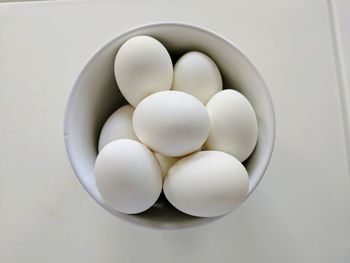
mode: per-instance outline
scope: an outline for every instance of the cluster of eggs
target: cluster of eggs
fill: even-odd
[[[117,211],[128,214],[140,213],[150,208],[157,200],[163,190],[165,196],[174,207],[189,215],[204,217],[213,217],[229,213],[245,199],[248,192],[249,180],[248,174],[242,163],[253,151],[257,141],[258,127],[255,112],[248,100],[240,93],[232,89],[224,89],[220,70],[212,59],[201,52],[193,51],[184,54],[173,67],[171,58],[166,48],[155,38],[147,36],[136,36],[126,41],[117,52],[114,67],[115,76],[119,89],[129,104],[120,108],[109,117],[101,130],[98,147],[99,151],[95,165],[96,185],[105,203]]]

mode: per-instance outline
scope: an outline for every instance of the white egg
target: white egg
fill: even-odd
[[[247,196],[249,183],[249,178],[246,170],[242,164],[235,158],[227,153],[216,151],[202,151],[190,155],[176,162],[169,170],[167,175],[164,180],[163,190],[165,195],[169,202],[179,210],[190,215],[202,217],[211,217],[220,216],[229,213],[242,203]]]
[[[132,119],[134,108],[129,105],[125,105],[117,110],[108,118],[103,127],[100,134],[98,148],[100,152],[103,147],[114,140],[121,139],[129,139],[138,140],[138,139],[134,132],[132,124]]]
[[[155,153],[155,156],[159,163],[162,170],[163,178],[166,176],[169,169],[174,163],[180,159],[179,157],[171,157],[162,155],[158,153]]]
[[[114,70],[116,80],[120,90],[126,99],[135,108],[140,101],[149,95],[159,91],[171,89],[173,78],[173,68],[171,59],[169,54],[165,47],[157,40],[148,36],[136,36],[125,42],[118,51],[115,59]]]
[[[204,106],[199,100],[192,96],[183,92],[175,91],[163,91],[151,95],[139,103],[135,110],[133,117],[133,124],[134,130],[139,140],[154,151],[166,156],[176,157],[188,154],[200,148],[207,138],[209,131],[209,119],[208,114]]]
[[[182,91],[190,94],[197,98],[205,105],[211,97],[222,89],[222,80],[220,72],[217,66],[213,60],[205,54],[196,51],[192,51],[187,53],[180,58],[177,62],[174,67],[174,78],[172,88],[174,90]]]
[[[258,128],[257,119],[253,108],[247,99],[240,93],[234,90],[228,89],[220,92],[213,96],[209,101],[206,106],[210,119],[211,127],[209,136],[204,146],[205,149],[222,151],[232,155],[242,162],[247,159],[254,149],[257,142]]]
[[[128,214],[133,214],[143,212],[152,206],[158,198],[162,189],[162,172],[160,167],[152,152],[144,145],[136,141],[128,139],[120,139],[112,142],[105,146],[99,154],[96,160],[95,167],[96,185],[104,201],[112,208],[120,212]]]

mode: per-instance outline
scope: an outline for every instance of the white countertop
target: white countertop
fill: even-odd
[[[0,262],[151,262],[319,262],[345,263],[350,261],[350,186],[342,110],[339,76],[327,1],[284,0],[215,1],[61,1],[0,4],[0,212]],[[275,106],[277,121],[277,134],[274,154],[263,180],[251,197],[238,209],[227,217],[205,226],[177,231],[164,231],[148,229],[132,225],[114,217],[94,202],[79,183],[72,170],[65,152],[63,134],[63,116],[66,100],[75,78],[81,67],[95,50],[122,31],[137,25],[161,20],[188,22],[211,29],[235,42],[257,66],[271,91]],[[336,1],[335,13],[346,1]],[[339,19],[335,27],[339,27],[344,19]],[[342,56],[347,52],[341,44]],[[340,37],[341,43],[347,43],[345,38]],[[341,66],[345,75],[348,69]]]

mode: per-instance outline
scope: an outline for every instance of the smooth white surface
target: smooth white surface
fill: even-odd
[[[188,24],[172,22],[159,22],[140,26],[119,34],[106,44],[99,48],[83,66],[75,81],[66,105],[64,121],[65,144],[70,162],[79,180],[94,200],[117,217],[130,222],[153,228],[183,228],[201,224],[214,220],[210,218],[195,218],[179,212],[170,205],[163,195],[152,208],[141,214],[129,216],[124,214],[118,213],[104,202],[96,187],[94,166],[97,155],[96,147],[99,132],[104,122],[117,106],[121,106],[125,101],[118,88],[112,70],[115,54],[126,40],[138,35],[150,35],[162,40],[173,57],[192,49],[201,50],[212,57],[219,65],[227,86],[237,88],[248,98],[258,113],[259,131],[259,140],[253,153],[245,163],[246,168],[250,177],[249,184],[249,195],[254,190],[263,175],[271,156],[275,135],[275,116],[270,95],[264,82],[257,70],[245,55],[233,44],[219,35],[204,29]],[[196,111],[191,110],[194,102],[207,115],[206,109],[195,97],[176,91],[164,91],[159,93],[164,97],[161,101],[164,105],[154,110],[144,117],[151,122],[157,117],[154,127],[148,122],[144,122],[149,131],[161,125],[168,127],[167,132],[171,133],[174,122],[170,121],[173,117],[179,115],[169,116],[170,112],[178,113],[182,112],[178,126],[185,131],[195,126],[183,122],[188,119],[190,124]],[[164,94],[182,94],[179,99],[188,98],[183,101],[173,101],[174,97],[168,99]],[[159,94],[152,94],[141,102],[137,109],[148,99],[157,98]],[[162,133],[162,139],[167,138],[167,133]],[[133,125],[136,134],[137,127]],[[195,118],[198,125],[199,118]],[[134,116],[138,115],[135,109]],[[177,135],[173,138],[182,138]],[[184,132],[185,138],[188,132]],[[187,141],[181,140],[182,144]]]
[[[155,156],[159,163],[162,170],[163,178],[166,176],[169,169],[175,162],[181,158],[182,157],[171,157],[162,155],[158,153],[155,153]]]
[[[192,51],[183,55],[176,63],[174,67],[174,75],[172,87],[172,90],[182,91],[190,94],[198,99],[205,105],[212,96],[216,93],[222,90],[222,80],[220,72],[214,61],[210,57],[200,52],[196,51]]]
[[[328,0],[328,6],[333,42],[333,49],[335,58],[337,73],[337,81],[339,88],[339,92],[343,116],[346,144],[347,145],[348,161],[350,164],[350,85],[349,87],[350,79],[350,6],[350,2],[346,0]]]
[[[136,134],[140,141],[156,152],[166,156],[176,157],[186,155],[200,148],[204,143],[208,136],[210,128],[209,117],[206,109],[202,103],[196,98],[186,93],[178,91],[163,91],[150,95],[139,103],[134,112],[133,119],[133,126]]]
[[[143,212],[152,206],[156,201],[161,193],[163,180],[160,166],[152,152],[140,142],[128,139],[122,139],[111,142],[104,147],[97,157],[95,165],[95,174],[97,187],[104,201],[112,208],[120,212],[128,214],[133,214]]]
[[[173,68],[172,61],[168,52],[164,46],[157,39],[147,36],[136,36],[129,39],[121,46],[116,55],[114,67],[115,77],[119,88],[126,99],[130,104],[136,107],[138,103],[146,97],[158,91],[170,90],[173,80]]]
[[[208,102],[206,106],[210,120],[210,132],[207,140],[204,146],[205,149],[221,151],[225,152],[234,156],[241,162],[245,161],[254,150],[258,136],[258,124],[254,109],[246,97],[237,91],[228,89],[215,94]]]
[[[333,262],[348,263],[350,256],[350,192],[342,121],[326,1],[287,1],[202,1],[200,6],[195,2],[168,2],[151,0],[146,2],[125,2],[49,2],[0,5],[0,118],[1,122],[0,175],[0,256],[4,262],[109,262],[183,262],[288,262]],[[112,216],[93,201],[77,180],[67,159],[62,136],[63,113],[67,97],[76,76],[88,56],[104,43],[120,32],[132,26],[163,19],[190,22],[210,28],[237,43],[257,65],[268,85],[275,103],[277,122],[277,137],[273,157],[265,176],[255,193],[236,211],[222,220],[197,228],[178,231],[156,231],[134,226]],[[207,19],[213,15],[213,9],[216,13],[215,19]]]
[[[205,217],[214,217],[224,215],[232,211],[240,205],[248,194],[249,180],[248,174],[244,166],[234,157],[227,153],[216,151],[202,151],[190,155],[176,162],[169,170],[167,175],[164,180],[163,189],[165,196],[175,207],[181,211],[194,216]]]
[[[103,147],[114,140],[121,139],[127,139],[138,140],[134,132],[132,124],[132,118],[134,110],[133,106],[128,105],[124,105],[113,113],[107,120],[103,126],[99,136],[98,148],[100,152]]]

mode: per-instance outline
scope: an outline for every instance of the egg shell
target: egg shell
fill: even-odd
[[[211,97],[222,89],[222,78],[219,70],[216,64],[211,58],[204,54],[200,52],[195,51],[191,51],[182,56],[176,63],[174,67],[174,78],[172,88],[173,90],[182,91],[192,95],[198,99],[205,105]]]
[[[209,135],[204,147],[205,149],[222,151],[232,155],[242,162],[246,160],[253,151],[257,142],[258,134],[258,125],[256,115],[254,110],[247,98],[237,91],[230,89],[226,89],[214,95],[209,101],[206,106],[210,119],[211,126]]]
[[[155,153],[155,156],[159,163],[163,173],[163,178],[167,175],[168,171],[173,164],[182,158],[186,157],[187,155],[179,157],[175,157],[165,156],[158,153]],[[202,150],[201,148],[193,152],[198,152]]]
[[[103,127],[100,134],[98,146],[99,151],[101,151],[103,147],[114,140],[121,139],[128,139],[139,140],[134,132],[132,124],[132,118],[134,109],[131,105],[125,105],[118,109],[108,118]]]
[[[174,163],[180,159],[179,157],[171,157],[162,155],[158,153],[155,153],[155,156],[159,163],[162,170],[163,178],[166,176],[169,169]]]
[[[105,146],[99,154],[96,160],[95,167],[96,185],[105,203],[117,211],[128,214],[133,214],[143,212],[152,206],[158,198],[162,189],[162,173],[158,162],[155,158],[153,153],[144,145],[136,141],[128,139],[120,139],[112,142]]]
[[[167,175],[164,180],[163,190],[166,197],[172,205],[181,211],[187,214],[200,217],[212,217],[224,215],[232,211],[243,202],[248,193],[249,179],[246,169],[237,159],[227,153],[216,151],[202,151],[190,155],[176,162],[169,170]]]
[[[149,96],[139,103],[135,110],[133,117],[133,126],[136,134],[140,141],[156,152],[166,156],[174,157],[186,155],[200,148],[207,138],[209,131],[209,119],[208,114],[204,106],[199,100],[192,96],[183,92],[175,91],[162,91]]]
[[[149,95],[159,91],[171,89],[173,78],[173,67],[170,55],[164,46],[157,40],[148,36],[137,36],[130,39],[123,44],[118,51],[115,59],[114,70],[115,76],[119,89],[126,99],[135,108],[140,101]]]

